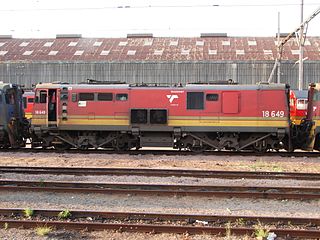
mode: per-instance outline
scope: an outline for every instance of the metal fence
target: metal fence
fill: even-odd
[[[168,84],[172,85],[177,83],[202,82],[231,79],[242,84],[253,84],[267,80],[273,66],[274,62],[223,62],[218,62],[4,62],[0,63],[0,81],[16,83],[30,87],[34,84],[41,82],[52,82],[57,81],[75,83],[84,81],[88,78],[97,80],[110,81],[123,81],[129,83],[151,83]],[[291,88],[297,88],[298,76],[298,65],[293,62],[285,62],[281,64],[281,82],[290,84]],[[308,84],[312,82],[320,82],[320,61],[306,61],[304,64],[304,88],[307,88]]]

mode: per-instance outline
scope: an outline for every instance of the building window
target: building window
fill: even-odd
[[[206,100],[209,101],[218,101],[219,95],[217,94],[207,94],[206,96]]]
[[[51,47],[53,44],[53,42],[47,42],[42,46],[47,47]]]
[[[128,94],[126,94],[120,93],[122,94],[116,94],[116,100],[119,101],[127,101],[128,99]]]
[[[163,49],[161,50],[154,50],[154,55],[162,55],[164,50]]]
[[[98,47],[102,45],[102,42],[97,41],[92,45]]]
[[[109,55],[110,51],[111,50],[104,50],[102,51],[101,51],[100,55],[105,56]]]
[[[204,93],[202,92],[188,92],[187,95],[187,109],[192,110],[200,110],[204,109]]]
[[[25,51],[22,55],[28,56],[32,54],[33,53],[33,49],[32,51]]]
[[[129,50],[127,53],[127,55],[131,55],[131,56],[136,54],[136,50]]]
[[[71,42],[67,45],[70,46],[77,46],[78,42]]]
[[[98,101],[112,101],[113,99],[113,94],[111,93],[98,93]]]
[[[76,56],[80,56],[85,52],[83,50],[79,50],[75,52],[74,55]]]
[[[79,101],[94,101],[94,93],[79,93]]]
[[[57,55],[58,51],[50,51],[48,54],[48,55],[53,56]]]

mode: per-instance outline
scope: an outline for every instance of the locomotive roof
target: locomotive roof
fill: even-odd
[[[293,90],[295,94],[296,97],[300,99],[307,99],[308,97],[308,90]]]
[[[188,84],[184,87],[176,86],[171,86],[166,87],[162,86],[156,87],[158,86],[132,86],[128,84],[89,84],[74,84],[52,83],[43,83],[41,84],[37,84],[36,88],[49,88],[47,89],[56,88],[61,88],[84,89],[146,89],[144,90],[151,89],[163,89],[186,90],[247,90],[270,89],[286,89],[287,85],[285,84],[263,84],[241,85],[216,85],[192,84]]]
[[[0,89],[5,89],[13,87],[11,86],[17,86],[15,84],[9,83],[0,82]]]
[[[286,84],[262,84],[242,85],[204,85],[190,84],[186,86],[187,91],[188,90],[198,90],[202,89],[213,90],[227,90],[225,89],[232,90],[249,90],[268,89],[284,89],[286,88]]]

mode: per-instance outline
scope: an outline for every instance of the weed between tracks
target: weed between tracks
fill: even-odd
[[[72,215],[70,211],[68,210],[64,210],[60,212],[59,211],[58,218],[61,219],[67,219],[71,217]]]
[[[242,165],[244,166],[239,165],[240,167],[247,168],[248,168],[249,166],[250,170],[256,171],[260,170],[259,171],[263,170],[263,171],[280,172],[284,172],[284,168],[277,164],[274,164],[262,161],[261,158],[254,163],[251,164],[253,165]]]
[[[28,208],[27,208],[23,210],[24,216],[28,218],[30,218],[34,215],[34,211],[32,209]]]
[[[7,230],[9,228],[9,224],[8,223],[4,223],[4,230]]]
[[[51,232],[52,232],[53,229],[51,227],[43,226],[41,227],[37,227],[35,230],[37,235],[41,236],[45,236],[49,234]]]
[[[255,230],[255,237],[258,239],[262,239],[260,240],[267,238],[269,234],[269,230],[268,226],[264,225],[262,225],[258,220],[258,224],[257,224],[254,226]]]

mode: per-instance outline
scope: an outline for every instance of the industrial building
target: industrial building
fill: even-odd
[[[79,35],[58,35],[54,38],[48,39],[17,39],[10,36],[0,36],[0,81],[16,83],[30,87],[34,84],[41,82],[53,82],[57,81],[75,83],[91,79],[106,81],[121,81],[129,83],[185,84],[192,82],[205,82],[226,80],[230,79],[241,84],[249,84],[268,81],[277,53],[277,37],[229,37],[225,34],[203,34],[199,37],[188,38],[178,37],[171,38],[163,37],[154,37],[150,34],[128,34],[127,38],[83,38]],[[305,42],[304,53],[304,89],[311,82],[320,82],[320,37],[308,37]],[[281,65],[281,82],[290,84],[293,89],[298,87],[298,71],[299,47],[294,38],[285,45]],[[272,81],[276,81],[275,75]]]

